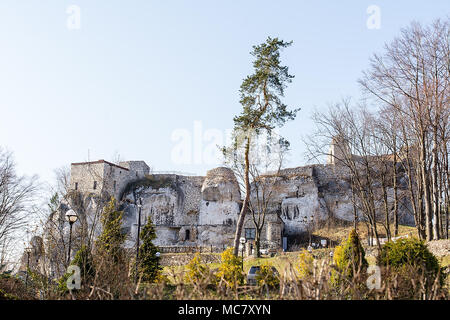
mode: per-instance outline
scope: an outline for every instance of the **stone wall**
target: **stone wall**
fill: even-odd
[[[115,196],[115,198],[119,198],[127,185],[131,182],[143,178],[149,171],[149,167],[142,161],[135,161],[121,162],[121,165],[117,165],[103,160],[98,160],[100,161],[77,163],[72,163],[71,166],[70,189],[85,193],[100,194],[107,194]]]
[[[158,236],[154,243],[161,246],[174,245],[209,245],[220,246],[224,243],[232,242],[237,217],[239,213],[240,194],[237,182],[231,170],[224,168],[218,168],[208,172],[207,177],[195,177],[170,174],[152,175],[140,181],[136,181],[133,186],[123,195],[125,215],[124,227],[130,232],[130,241],[128,245],[132,246],[137,232],[138,201],[142,200],[141,217],[141,224],[145,224],[148,218],[152,219]]]
[[[103,188],[103,185],[105,173],[105,164],[101,162],[94,162],[92,163],[72,163],[71,166],[70,185],[70,189],[86,193],[95,193],[100,194]],[[96,187],[94,190],[94,182],[96,182]]]
[[[199,218],[198,239],[199,243],[209,245],[221,246],[222,244],[231,245],[233,241],[236,225],[240,210],[241,197],[238,183],[232,171],[228,168],[220,167],[208,171],[201,189],[201,196]]]
[[[119,166],[126,168],[132,172],[134,173],[135,178],[143,178],[147,175],[149,174],[150,169],[148,165],[143,161],[124,161],[119,163]]]
[[[118,166],[101,160],[97,162],[80,164],[72,164],[71,181],[72,189],[76,181],[80,192],[90,193],[94,179],[98,179],[97,193],[104,192],[115,196],[121,201],[124,212],[124,230],[128,233],[127,246],[134,247],[137,234],[138,206],[142,200],[141,213],[141,226],[150,218],[155,225],[157,236],[155,243],[160,246],[217,246],[232,245],[242,202],[239,185],[231,169],[222,167],[209,170],[205,177],[170,174],[149,174],[149,167],[142,161],[127,161]],[[305,233],[318,223],[332,218],[350,221],[354,220],[353,211],[352,192],[348,181],[349,173],[347,168],[337,165],[312,165],[300,167],[284,169],[278,174],[263,175],[259,181],[258,196],[262,197],[261,185],[269,185],[270,197],[267,206],[265,221],[261,236],[262,248],[276,248],[281,246],[283,236],[293,239]],[[412,216],[406,211],[406,202],[400,213],[401,221],[411,224]],[[249,229],[255,228],[250,211],[244,223],[244,228]],[[257,208],[256,185],[253,184],[251,203]],[[362,212],[358,212],[359,218],[364,219]],[[392,195],[392,189],[388,189],[388,194]]]
[[[194,227],[198,222],[198,216],[202,178],[173,175],[152,175],[142,180],[138,181],[135,186],[123,195],[124,202],[125,218],[124,225],[130,229],[131,238],[135,240],[137,231],[137,225],[139,210],[137,205],[142,201],[141,214],[141,225],[145,224],[150,217],[155,226],[158,237],[155,243],[159,245],[173,245],[191,240],[186,240],[186,226],[189,231],[189,237],[196,236]]]
[[[323,207],[322,200],[319,195],[318,188],[313,176],[314,166],[306,166],[281,170],[279,174],[264,176],[261,180],[260,185],[264,184],[271,189],[270,197],[269,212],[274,216],[273,221],[279,216],[283,223],[283,236],[294,237],[306,231],[308,225],[316,219],[325,219],[327,215]],[[257,202],[255,191],[251,202]]]
[[[168,253],[161,255],[160,264],[163,266],[182,266],[187,264],[194,258],[195,254],[193,253],[188,253],[184,254],[178,253]],[[213,254],[201,253],[201,259],[202,263],[210,264],[211,263],[220,263],[221,259],[219,254]]]
[[[180,253],[191,248],[207,247],[220,248],[232,246],[242,203],[239,185],[232,171],[227,168],[216,168],[207,172],[206,176],[189,176],[174,174],[150,174],[148,166],[142,161],[127,161],[116,165],[102,160],[92,162],[71,164],[71,175],[69,201],[61,205],[58,213],[51,222],[58,223],[58,219],[63,221],[60,226],[64,239],[68,240],[68,226],[64,219],[65,212],[71,207],[79,214],[79,221],[74,226],[73,233],[75,238],[81,225],[95,226],[92,237],[97,238],[101,231],[99,219],[103,207],[111,196],[115,196],[124,212],[123,219],[123,231],[127,233],[126,248],[133,248],[136,244],[139,212],[142,227],[150,218],[155,226],[157,237],[153,242],[157,245]],[[261,248],[279,250],[282,246],[282,237],[288,237],[288,243],[294,243],[307,232],[319,223],[333,219],[353,221],[353,205],[348,169],[338,165],[312,165],[285,169],[278,174],[266,174],[260,178],[258,190],[260,198],[264,193],[260,187],[267,183],[270,195],[266,210],[265,222],[261,232]],[[415,225],[408,198],[400,196],[399,218],[402,224]],[[245,218],[242,236],[250,236],[247,240],[247,247],[255,243],[250,229],[255,229],[252,215],[250,211]],[[37,263],[40,259],[40,242],[35,238],[31,263]],[[404,192],[407,188],[407,179],[399,172],[399,193]],[[257,209],[256,184],[253,184],[251,203]],[[376,202],[379,214],[383,214],[383,202]],[[74,241],[72,256],[76,253],[78,241]],[[392,187],[388,187],[388,197],[392,198],[393,192]],[[363,212],[357,211],[359,219],[364,219]],[[22,257],[22,268],[26,260],[27,256]],[[39,269],[42,265],[33,266]],[[60,273],[57,267],[55,273]]]

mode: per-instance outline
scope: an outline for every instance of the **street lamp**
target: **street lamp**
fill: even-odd
[[[136,240],[136,254],[135,273],[135,281],[137,284],[138,276],[138,265],[139,253],[140,237],[141,217],[142,202],[142,198],[139,198],[139,204],[137,204],[138,210],[138,220],[137,227],[138,225]]]
[[[244,261],[243,263],[244,257],[244,246],[246,242],[246,241],[245,237],[241,237],[240,240],[241,246],[243,247],[241,247],[242,263],[242,270],[244,270]]]
[[[68,264],[70,263],[71,247],[72,228],[73,224],[77,221],[78,217],[74,210],[71,209],[67,211],[65,217],[68,222],[69,222],[70,228],[69,239],[68,258]]]
[[[156,254],[155,254],[158,259],[160,256],[160,252],[156,252]]]

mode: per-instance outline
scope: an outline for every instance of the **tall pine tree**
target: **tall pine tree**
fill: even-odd
[[[251,145],[258,135],[265,133],[270,137],[274,128],[283,126],[287,121],[295,119],[298,109],[289,110],[287,105],[283,103],[281,98],[284,97],[284,90],[295,76],[289,74],[288,67],[281,64],[280,53],[282,49],[290,46],[293,42],[285,42],[276,38],[268,37],[264,43],[253,47],[252,55],[255,59],[253,63],[254,73],[246,77],[243,81],[240,88],[240,102],[243,108],[240,114],[234,117],[234,140],[232,145],[223,149],[225,156],[233,158],[238,153],[243,154],[243,180],[245,191],[245,196],[237,224],[234,242],[234,254],[238,255],[239,242],[246,215],[249,208],[250,194],[250,184],[249,169],[252,162],[250,151]]]

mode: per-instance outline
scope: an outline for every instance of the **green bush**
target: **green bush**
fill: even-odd
[[[377,264],[380,266],[388,267],[401,272],[407,269],[414,268],[419,272],[424,274],[427,278],[432,280],[436,279],[437,275],[441,274],[441,284],[444,280],[443,275],[440,269],[438,259],[429,251],[424,242],[414,238],[403,238],[393,242],[387,242],[382,248],[380,253],[377,258]]]
[[[209,273],[209,269],[206,264],[203,264],[199,253],[196,253],[196,254],[192,260],[191,260],[187,266],[187,271],[185,275],[185,282],[188,283],[198,283],[202,281]]]
[[[1,289],[0,290],[0,300],[19,300],[19,298],[14,295],[10,294],[6,292]]]
[[[233,249],[234,248],[230,247],[223,252],[221,256],[221,263],[219,267],[219,271],[217,275],[219,282],[222,278],[224,280],[227,286],[232,288],[238,285],[243,285],[245,277],[242,271],[242,258],[237,257],[233,253]]]
[[[368,266],[368,262],[365,258],[365,253],[360,241],[359,237],[356,231],[352,230],[349,235],[348,239],[335,249],[333,257],[333,261],[336,269],[332,273],[331,280],[332,284],[336,285],[340,283],[343,278],[350,280],[354,278],[356,272],[361,275],[365,274]]]
[[[95,274],[95,269],[92,255],[89,249],[86,245],[82,245],[80,249],[76,253],[74,259],[70,263],[70,265],[77,265],[80,269],[81,283],[84,284],[88,283],[90,279],[94,278]],[[66,272],[64,275],[57,280],[57,291],[62,294],[63,294],[69,291],[66,283],[71,274]]]
[[[111,196],[111,199],[103,209],[101,218],[102,232],[96,241],[97,251],[102,254],[102,259],[113,259],[114,263],[116,263],[123,258],[124,251],[122,246],[126,238],[126,234],[122,230],[123,211],[118,211],[115,198]]]
[[[275,288],[279,286],[280,281],[278,277],[275,273],[273,269],[273,267],[270,263],[266,262],[260,266],[260,270],[258,272],[256,276],[256,281],[259,286],[266,286],[270,288]]]
[[[95,276],[95,271],[92,254],[88,247],[86,245],[82,245],[80,249],[76,253],[74,258],[70,264],[73,265],[77,265],[80,269],[81,277],[82,281]]]
[[[69,290],[67,286],[67,281],[71,274],[67,273],[66,273],[60,277],[57,281],[57,292],[60,294],[64,294],[68,292],[69,292]]]
[[[314,268],[314,259],[313,255],[306,250],[302,250],[299,255],[298,260],[298,264],[296,265],[296,269],[299,275],[300,279],[304,279],[309,278],[313,276]]]

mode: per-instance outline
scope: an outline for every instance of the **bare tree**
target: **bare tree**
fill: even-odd
[[[237,148],[224,153],[224,160],[226,165],[232,169],[235,174],[241,190],[246,193],[246,161],[248,164],[248,177],[249,191],[248,210],[251,215],[251,219],[255,227],[255,255],[260,256],[261,242],[261,234],[266,222],[267,213],[271,210],[271,202],[276,192],[276,180],[279,175],[287,156],[289,148],[289,142],[274,132],[269,135],[257,135],[253,132],[248,145],[248,157],[246,160],[245,153],[240,152]],[[245,145],[241,148],[247,148]]]
[[[255,255],[260,258],[261,240],[262,232],[266,222],[266,217],[269,212],[272,212],[278,208],[273,208],[273,198],[277,191],[277,181],[280,177],[280,171],[284,164],[289,147],[289,142],[279,136],[270,138],[265,146],[266,155],[261,157],[252,157],[253,161],[250,164],[249,170],[251,178],[251,194],[249,202],[249,209],[256,232],[255,237]]]
[[[84,193],[70,188],[70,171],[68,167],[63,167],[55,170],[55,181],[53,185],[49,186],[47,191],[43,198],[47,199],[45,204],[40,208],[40,224],[44,227],[35,235],[44,237],[44,249],[45,253],[42,257],[41,265],[44,265],[49,273],[44,275],[51,278],[58,277],[65,273],[69,259],[68,254],[69,230],[67,221],[65,219],[65,214],[69,209],[73,209],[78,215],[78,219],[73,229],[72,240],[72,254],[84,245],[90,251],[92,251],[95,238],[98,234],[100,222],[101,213],[105,204],[110,198],[103,194],[92,194]],[[88,172],[97,180],[101,178],[95,170],[90,168]]]
[[[397,109],[406,127],[411,131],[412,135],[405,135],[409,140],[407,145],[417,149],[417,160],[411,163],[415,165],[416,179],[421,179],[418,185],[421,192],[417,194],[423,201],[424,221],[420,221],[424,226],[427,240],[440,239],[441,211],[443,196],[439,186],[445,166],[441,165],[442,157],[448,157],[441,145],[449,143],[445,139],[447,129],[450,91],[449,44],[450,27],[448,20],[437,20],[429,26],[425,27],[417,23],[412,23],[410,27],[402,30],[401,35],[393,41],[385,46],[385,51],[383,55],[373,55],[370,69],[364,73],[362,78],[359,82],[367,93],[378,101]]]
[[[16,172],[16,165],[13,159],[12,153],[0,148],[0,261],[5,261],[7,255],[12,246],[12,241],[17,240],[20,233],[27,227],[27,223],[31,220],[31,214],[34,210],[33,206],[38,186],[36,177],[29,178],[24,176],[19,176]]]
[[[117,165],[119,165],[119,163],[125,160],[122,154],[117,150],[113,153],[113,154],[111,158],[111,162]]]
[[[317,129],[307,140],[308,151],[311,158],[319,159],[324,156],[332,157],[337,169],[345,172],[351,186],[354,208],[355,222],[357,218],[356,209],[364,214],[365,220],[368,224],[369,234],[373,234],[379,248],[380,247],[378,225],[380,213],[379,203],[384,203],[384,226],[389,235],[390,212],[387,194],[387,189],[391,184],[388,180],[391,175],[390,163],[386,157],[387,148],[382,143],[376,133],[377,121],[375,115],[368,111],[366,105],[352,106],[349,99],[345,99],[339,104],[332,106],[325,112],[316,111],[313,115],[313,121],[317,124]],[[331,154],[327,148],[331,140],[337,150]]]

